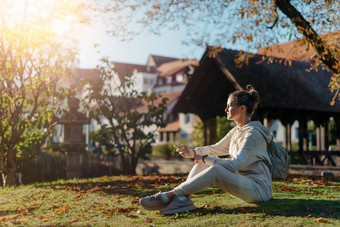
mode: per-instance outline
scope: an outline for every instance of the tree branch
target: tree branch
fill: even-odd
[[[320,36],[316,33],[307,20],[302,16],[300,12],[298,12],[296,8],[290,4],[290,0],[276,0],[275,3],[279,8],[291,21],[297,28],[300,33],[303,34],[307,41],[311,44],[318,54],[320,59],[330,70],[336,74],[340,74],[340,69],[335,67],[338,63],[338,61],[333,55],[331,50],[323,41]]]

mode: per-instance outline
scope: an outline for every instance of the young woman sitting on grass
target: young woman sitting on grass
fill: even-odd
[[[265,161],[270,162],[267,150],[267,144],[271,139],[270,131],[259,122],[250,120],[259,102],[259,93],[248,84],[247,91],[236,91],[230,94],[228,98],[227,106],[225,110],[228,120],[234,120],[237,124],[226,136],[217,143],[213,145],[202,147],[198,147],[193,150],[185,145],[181,145],[182,149],[175,150],[184,158],[194,158],[195,164],[189,174],[186,181],[177,186],[173,190],[145,197],[140,199],[140,203],[145,209],[152,210],[159,210],[163,214],[172,214],[195,210],[195,206],[190,198],[191,194],[201,191],[210,186],[216,186],[233,196],[247,202],[261,202],[269,200],[272,194],[272,184],[271,175]],[[221,156],[229,154],[231,158],[218,158]]]

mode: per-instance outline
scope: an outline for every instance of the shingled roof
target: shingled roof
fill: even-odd
[[[128,74],[132,74],[134,71],[135,70],[138,72],[153,73],[157,73],[157,69],[155,67],[151,66],[141,65],[135,64],[131,64],[116,62],[112,62],[112,63],[114,67],[117,71],[117,73],[121,81],[124,81],[124,76]]]
[[[174,112],[189,112],[198,114],[202,120],[208,119],[220,115],[225,115],[224,110],[226,106],[227,98],[230,93],[245,87],[250,83],[259,92],[261,100],[259,110],[263,114],[276,114],[288,113],[295,114],[300,113],[304,111],[309,114],[315,114],[311,118],[316,115],[321,113],[329,115],[335,114],[340,112],[340,104],[338,101],[333,107],[329,104],[331,100],[332,96],[328,88],[329,79],[333,75],[320,67],[318,71],[307,72],[306,69],[310,68],[310,62],[293,61],[291,66],[280,63],[280,59],[275,58],[273,63],[262,62],[262,55],[255,55],[249,60],[248,65],[244,63],[242,67],[238,67],[235,62],[239,51],[224,49],[214,58],[210,58],[206,52],[203,56],[191,79],[187,85],[174,108]]]
[[[166,63],[179,60],[178,58],[169,57],[154,55],[149,55],[148,59],[146,64],[151,66],[158,67],[163,64]]]
[[[167,104],[166,104],[168,109],[171,109],[166,112],[171,112],[172,109],[179,96],[181,95],[181,92],[171,92],[169,93],[162,93],[160,97],[156,97],[158,98],[154,101],[154,105],[157,105],[161,104],[163,98],[167,98]],[[143,113],[144,113],[148,111],[147,104],[145,101],[143,101],[141,107],[140,105],[137,109],[138,112]]]
[[[312,60],[312,56],[315,55],[315,50],[309,45],[305,45],[307,46],[302,45],[296,40],[293,41],[268,47],[258,49],[258,54],[275,57],[303,61],[310,61]],[[324,41],[326,43],[330,46],[333,47],[338,46],[336,47],[340,48],[340,31],[334,31],[336,32],[332,32],[324,34],[320,36]]]
[[[162,64],[157,68],[160,73],[160,76],[163,77],[174,75],[177,73],[182,73],[186,72],[189,66],[193,66],[194,67],[198,66],[199,62],[197,60],[193,59],[189,59],[185,60],[178,60]]]

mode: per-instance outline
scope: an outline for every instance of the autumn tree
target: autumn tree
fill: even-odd
[[[135,80],[133,75],[126,75],[121,83],[117,76],[116,71],[107,59],[103,59],[104,65],[97,68],[98,74],[98,78],[88,78],[84,87],[85,95],[83,103],[86,109],[90,110],[91,116],[99,122],[101,126],[99,133],[100,141],[111,154],[117,152],[122,161],[122,172],[125,174],[135,174],[138,161],[140,157],[144,156],[147,151],[151,150],[151,144],[155,142],[156,131],[158,127],[166,127],[166,122],[164,116],[166,109],[166,105],[167,99],[153,93],[149,94],[144,92],[140,93],[135,89]]]
[[[112,1],[95,0],[97,11],[109,16],[109,24],[112,34],[123,39],[130,39],[142,32],[146,31],[158,34],[164,27],[173,30],[183,28],[187,30],[188,38],[184,42],[199,45],[220,46],[227,46],[233,44],[241,44],[245,50],[256,52],[257,48],[269,47],[280,42],[298,39],[301,45],[307,49],[314,48],[317,57],[315,63],[323,63],[333,74],[329,84],[330,91],[335,92],[334,98],[340,98],[340,62],[339,64],[340,54],[339,46],[330,46],[321,38],[319,34],[340,30],[340,2],[336,0],[223,0],[211,1],[207,0],[199,1],[178,0],[160,1],[149,1],[145,0],[137,1],[132,0]],[[142,25],[138,31],[137,26],[129,27],[132,23],[138,23]]]
[[[3,185],[12,185],[16,183],[16,172],[19,164],[18,159],[22,160],[28,158],[32,158],[41,151],[42,146],[48,136],[52,133],[52,129],[57,123],[57,117],[62,113],[65,106],[63,104],[65,96],[69,90],[60,86],[60,79],[70,75],[69,69],[72,64],[74,57],[74,51],[63,44],[63,40],[54,32],[47,22],[52,19],[45,13],[46,18],[42,16],[42,12],[35,8],[37,15],[30,14],[28,1],[21,2],[26,4],[18,5],[19,1],[0,1],[1,22],[0,25],[0,172],[2,175]],[[20,14],[17,7],[24,7],[24,13]],[[64,12],[57,15],[59,16],[64,15]],[[56,16],[55,10],[52,16]]]

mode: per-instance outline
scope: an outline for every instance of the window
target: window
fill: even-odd
[[[59,136],[63,136],[64,130],[64,125],[61,125],[60,129],[60,133]]]
[[[172,80],[172,78],[171,77],[167,77],[167,84],[171,84]]]
[[[148,79],[146,78],[144,78],[144,84],[147,84],[148,83]]]
[[[184,75],[182,74],[177,74],[176,77],[176,81],[179,82],[183,82],[184,78]]]
[[[190,122],[190,115],[189,114],[185,114],[185,122],[186,124]]]
[[[169,117],[169,122],[173,122],[174,120],[174,116],[171,114]]]

